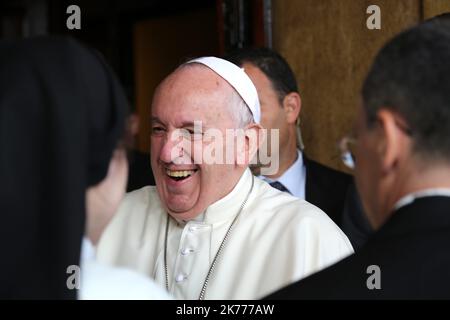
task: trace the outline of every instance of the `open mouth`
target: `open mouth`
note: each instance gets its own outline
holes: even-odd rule
[[[193,175],[196,171],[199,171],[197,169],[191,170],[172,170],[166,169],[166,175],[175,181],[181,181],[186,179]]]

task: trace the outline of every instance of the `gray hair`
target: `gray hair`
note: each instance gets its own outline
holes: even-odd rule
[[[254,118],[249,108],[245,102],[239,94],[233,88],[230,98],[229,103],[230,107],[229,111],[236,124],[238,128],[243,128],[249,124],[254,122]]]

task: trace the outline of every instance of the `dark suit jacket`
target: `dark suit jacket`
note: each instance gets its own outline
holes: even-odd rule
[[[342,221],[342,214],[344,209],[347,192],[353,180],[352,176],[342,172],[332,169],[312,160],[308,159],[304,154],[303,159],[306,169],[306,174],[305,197],[307,201],[317,206],[330,216],[330,217],[336,224],[340,226]]]
[[[363,246],[369,238],[374,232],[372,227],[367,217],[364,212],[359,196],[354,183],[352,183],[349,187],[348,191],[341,223],[340,227],[348,237],[351,242],[354,249],[356,251],[363,247]]]
[[[359,252],[324,270],[289,286],[267,297],[267,299],[438,299],[442,298],[450,299],[450,197],[435,197],[420,198],[396,211],[380,230],[374,234]],[[367,286],[368,278],[374,275],[373,271],[368,274],[366,269],[372,265],[377,265],[380,269],[380,281],[381,289],[369,290]],[[368,279],[371,284],[373,279]]]
[[[359,250],[364,244],[373,232],[372,228],[363,210],[361,202],[357,191],[355,187],[354,180],[351,175],[332,169],[309,159],[304,154],[303,158],[306,169],[306,192],[305,197],[307,201],[315,205],[324,211],[342,230],[346,234],[353,246],[355,251]]]

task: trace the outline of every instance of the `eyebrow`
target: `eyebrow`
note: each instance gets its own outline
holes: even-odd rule
[[[161,120],[157,117],[151,117],[150,122],[152,123],[156,123],[154,122],[161,124],[163,124]]]
[[[192,121],[183,121],[181,124],[180,128],[193,127],[194,127],[194,122]],[[151,117],[151,123],[158,123],[164,125],[164,123],[157,117]],[[208,129],[209,127],[202,123],[202,129]]]

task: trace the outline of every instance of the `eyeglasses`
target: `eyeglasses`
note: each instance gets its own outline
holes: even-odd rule
[[[339,147],[341,155],[341,159],[346,167],[353,170],[355,167],[355,160],[354,151],[356,142],[355,138],[348,136],[344,136],[339,143]]]
[[[353,170],[355,167],[356,160],[355,157],[355,146],[357,141],[355,137],[348,135],[343,137],[339,143],[339,147],[341,155],[341,159],[346,167]],[[406,124],[398,119],[395,119],[395,123],[398,128],[408,136],[412,137],[413,132]]]

